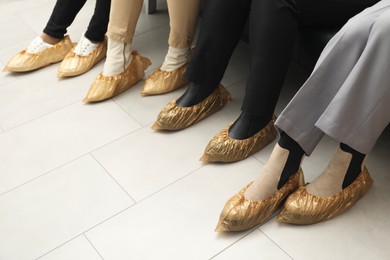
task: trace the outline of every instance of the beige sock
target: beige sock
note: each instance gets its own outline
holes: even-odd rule
[[[269,197],[278,190],[277,188],[281,174],[283,170],[289,154],[288,150],[283,148],[276,144],[272,152],[268,161],[262,170],[260,174],[255,180],[253,184],[245,191],[244,197],[249,200],[260,200],[265,199]]]
[[[128,66],[132,60],[131,49],[131,45],[108,37],[108,42],[106,59],[103,70],[103,76],[114,76],[123,72]]]
[[[307,185],[307,193],[318,196],[328,196],[333,195],[341,191],[342,191],[342,184],[352,158],[352,154],[345,152],[338,147],[335,154],[322,174],[314,180],[314,181]]]
[[[165,59],[161,67],[161,70],[166,71],[173,71],[181,67],[188,62],[191,52],[189,47],[181,49],[175,48],[170,46],[167,53],[165,57]]]

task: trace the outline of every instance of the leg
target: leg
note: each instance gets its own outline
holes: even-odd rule
[[[131,44],[134,34],[136,25],[142,8],[143,0],[111,0],[111,6],[110,17],[108,27],[108,37],[116,40]]]
[[[281,114],[276,122],[277,127],[290,136],[300,144],[309,156],[323,135],[322,131],[315,127],[316,123],[340,89],[344,82],[351,73],[363,52],[367,42],[371,26],[379,12],[371,9],[370,13],[363,16],[359,15],[351,20],[333,37],[325,48],[318,61],[312,74]],[[322,97],[320,99],[311,97]],[[311,111],[308,115],[307,111]]]
[[[250,1],[246,0],[242,1],[227,0],[212,0],[207,2],[204,12],[198,41],[190,63],[188,67],[187,78],[201,88],[208,89],[206,96],[219,85],[227,66],[233,51],[241,37],[250,9]],[[182,106],[190,106],[202,100],[196,100],[192,102],[183,102]]]
[[[131,45],[138,19],[142,8],[143,0],[112,0],[111,3],[110,20],[108,26],[108,45],[107,58],[103,70],[103,74],[107,76],[113,76],[122,72],[127,68],[131,61],[132,56],[131,53]]]
[[[252,1],[251,12],[249,20],[249,36],[251,59],[250,75],[246,87],[246,94],[243,103],[242,110],[242,114],[229,130],[229,134],[232,138],[239,139],[246,139],[252,136],[263,128],[271,121],[273,112],[290,62],[297,32],[297,18],[298,12],[297,5],[295,0],[265,0],[263,1]]]
[[[210,141],[205,150],[201,160],[205,162],[229,162],[241,160],[260,150],[273,141],[276,137],[276,132],[273,123],[273,111],[277,101],[292,54],[295,39],[297,32],[297,20],[298,10],[295,0],[263,0],[261,1],[252,1],[251,5],[249,21],[249,38],[251,55],[250,68],[250,74],[247,85],[247,89],[242,109],[243,111],[239,118],[228,129],[226,134],[226,127]]]
[[[274,149],[269,160],[256,180],[228,202],[220,218],[219,227],[223,230],[242,230],[263,222],[265,218],[261,218],[264,210],[278,205],[274,202],[281,195],[301,171],[299,170],[289,171],[290,166],[299,167],[304,152],[311,153],[309,146],[303,145],[295,135],[287,136],[291,133],[299,136],[299,132],[286,131],[285,125],[299,125],[298,128],[305,124],[306,118],[314,112],[316,107],[321,107],[322,99],[328,99],[327,94],[334,84],[338,88],[350,74],[358,59],[356,55],[360,56],[366,45],[370,27],[373,19],[366,19],[363,15],[363,19],[354,19],[343,29],[333,39],[328,45],[319,61],[314,72],[305,85],[292,101],[296,105],[287,107],[288,117],[284,111],[278,121],[285,124],[277,124],[283,131],[279,142]],[[347,209],[366,193],[372,182],[365,170],[359,176],[358,184],[353,184],[355,195],[348,198],[341,203],[341,209]],[[334,161],[333,169],[343,164],[345,172],[349,172],[349,162],[357,163],[362,162],[364,155],[356,153],[345,145],[341,145],[342,150]],[[299,210],[303,208],[312,209],[322,204],[316,199],[312,199],[317,205],[301,204],[302,198],[289,199],[306,189],[302,188],[290,196],[285,205],[291,205]],[[318,89],[323,95],[314,92],[302,98],[303,89]],[[327,216],[333,216],[332,213],[338,214],[343,211],[325,212],[319,209],[315,212]],[[316,78],[318,71],[329,71],[327,75],[322,78]],[[290,217],[284,210],[279,217],[279,221],[284,221],[285,216]],[[334,62],[341,60],[346,64],[335,64],[329,63],[331,56]],[[333,52],[339,51],[337,47],[344,48],[343,52],[333,56]],[[315,121],[306,125],[307,130],[314,126]],[[306,104],[311,102],[313,110],[307,109]],[[285,175],[286,172],[297,172],[290,177]],[[349,193],[338,195],[343,198],[348,197]],[[308,220],[303,217],[294,217],[299,220]],[[344,66],[346,71],[336,71]],[[312,87],[308,88],[308,82],[312,82]],[[342,181],[343,185],[348,185],[348,181]],[[293,121],[289,116],[295,116]],[[345,164],[345,158],[350,161]],[[242,196],[238,201],[237,196]],[[351,62],[349,68],[347,62]],[[336,203],[341,201],[337,198]],[[389,43],[385,42],[384,47]],[[261,204],[255,208],[256,204]]]
[[[390,1],[382,1],[384,2],[365,11],[365,15],[352,20],[342,36],[348,39],[360,32],[360,37],[354,39],[363,43],[362,51],[357,54],[354,65],[346,77],[329,100],[326,108],[314,125],[319,130],[342,142],[328,166],[323,173],[305,188],[293,194],[286,203],[286,207],[279,216],[280,221],[298,224],[310,224],[326,220],[342,213],[354,205],[368,190],[373,182],[364,165],[364,159],[375,143],[380,134],[390,121],[390,117],[388,114],[390,98],[390,90],[387,83],[390,78],[386,69],[390,64],[390,52],[387,47],[390,42]],[[334,49],[345,47],[344,53],[348,53],[349,47],[344,41],[342,46],[341,43],[335,45]],[[331,50],[325,60],[333,57]],[[316,88],[322,88],[319,83]]]
[[[141,80],[144,76],[144,72],[151,63],[149,59],[141,56],[136,52],[131,52],[131,45],[135,30],[142,6],[144,0],[111,0],[110,20],[108,26],[108,38],[107,57],[104,66],[103,72],[99,74],[90,87],[86,96],[83,101],[87,103],[102,101],[113,97],[120,94],[128,89]]]
[[[94,13],[91,19],[87,30],[85,34],[86,38],[93,42],[102,42],[104,39],[106,33],[109,20],[110,9],[111,1],[109,0],[96,0],[96,4],[95,8]]]
[[[188,84],[188,82],[184,77],[184,76],[191,53],[191,46],[195,32],[197,19],[199,14],[199,10],[200,0],[167,0],[170,20],[169,48],[164,60],[163,64],[152,73],[145,82],[141,93],[143,96],[161,94],[173,91]]]
[[[51,16],[46,26],[43,31],[46,34],[50,36],[58,39],[62,39],[67,32],[67,28],[71,25],[77,14],[83,6],[87,0],[76,0],[72,1],[66,0],[57,0],[56,4],[54,8]]]
[[[231,97],[224,88],[219,85],[229,61],[231,55],[240,38],[246,22],[250,6],[250,0],[237,1],[235,0],[210,0],[205,7],[198,41],[190,62],[187,69],[187,74],[188,78],[191,82],[187,90],[181,97],[167,105],[160,113],[153,127],[156,130],[179,130],[190,126],[221,109]]]
[[[58,70],[57,75],[59,77],[67,77],[80,75],[88,71],[96,64],[106,56],[107,45],[107,41],[105,38],[110,10],[110,0],[96,0],[95,10],[88,27],[87,31],[82,35],[75,48],[70,52],[67,55],[61,63]]]

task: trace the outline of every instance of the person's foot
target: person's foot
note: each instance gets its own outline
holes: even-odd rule
[[[303,154],[302,153],[299,161],[297,157],[295,164],[288,162],[289,158],[291,159],[294,153],[287,149],[282,147],[278,144],[276,144],[271,154],[269,159],[263,169],[261,173],[255,180],[252,185],[248,188],[244,195],[246,199],[251,200],[261,200],[267,198],[273,194],[288,181],[289,178],[293,175],[299,170]],[[286,167],[290,167],[292,169],[286,169]]]
[[[105,100],[111,98],[120,94],[132,87],[144,77],[145,71],[151,64],[150,60],[148,58],[141,56],[138,52],[134,51],[132,53],[132,61],[124,71],[114,76],[106,76],[99,72],[99,74],[91,85],[83,101],[83,102],[88,103],[96,102]]]
[[[87,56],[89,55],[102,44],[103,44],[103,42],[97,43],[92,41],[85,37],[84,33],[74,49],[73,48],[73,52],[77,55],[82,56]]]
[[[213,87],[204,87],[198,84],[191,82],[190,83],[187,89],[176,101],[177,106],[182,107],[191,107],[200,103],[212,94],[211,93],[219,86]]]
[[[126,43],[112,38],[108,38],[108,42],[106,58],[102,74],[105,76],[114,76],[122,73],[128,67],[132,60],[131,49],[131,44]]]
[[[287,200],[277,219],[281,222],[299,224],[311,224],[323,221],[334,217],[344,212],[350,208],[361,198],[365,195],[372,185],[373,181],[364,165],[365,155],[354,150],[347,145],[341,144],[332,159],[323,173],[312,182],[291,195]]]
[[[83,35],[77,45],[69,52],[61,63],[58,70],[57,75],[59,78],[64,77],[76,76],[84,73],[88,71],[101,60],[106,56],[107,44],[107,38],[104,39],[103,42],[95,43],[86,38],[83,33]]]
[[[216,162],[233,162],[241,160],[259,151],[274,141],[277,135],[277,131],[274,126],[275,116],[269,121],[266,124],[256,132],[253,133],[254,129],[258,126],[256,122],[252,127],[249,119],[248,123],[243,121],[235,121],[240,123],[235,125],[235,133],[242,134],[238,138],[236,134],[232,139],[230,131],[233,125],[229,125],[212,138],[206,147],[200,160],[205,163]]]
[[[186,92],[181,98],[180,103],[186,105],[192,105],[183,107],[178,105],[178,101],[174,100],[168,103],[160,112],[156,120],[152,126],[152,130],[180,130],[188,127],[198,122],[222,109],[227,102],[231,100],[231,97],[228,91],[221,85],[207,95],[203,95],[202,91],[196,88]]]
[[[246,112],[242,112],[238,118],[230,127],[228,133],[231,138],[238,140],[243,140],[251,137],[258,132],[263,128],[271,121],[272,117],[272,115],[266,117],[262,116],[253,115],[253,114]]]
[[[46,43],[50,45],[54,45],[61,41],[61,39],[59,38],[53,37],[43,32],[40,36],[40,37],[44,43]]]
[[[168,93],[180,88],[188,84],[189,82],[185,77],[185,73],[187,68],[187,64],[182,65],[184,66],[172,71],[165,71],[161,69],[161,66],[156,69],[146,80],[141,91],[141,95],[143,96],[156,95]]]
[[[62,61],[69,51],[73,48],[73,44],[68,36],[66,36],[62,39],[53,45],[46,43],[39,35],[29,44],[28,48],[22,51],[17,54],[9,61],[3,71],[14,72],[25,72],[35,70],[49,65],[55,63]]]
[[[364,166],[363,164],[365,155],[360,153],[356,151],[347,150],[348,148],[342,145],[337,149],[337,150],[324,172],[306,187],[308,193],[313,195],[320,196],[330,196],[338,193],[351,184],[359,175],[363,170]]]
[[[180,49],[169,46],[168,51],[165,57],[163,64],[161,65],[161,69],[162,71],[166,71],[168,72],[177,70],[188,62],[191,55],[191,51],[190,47]]]

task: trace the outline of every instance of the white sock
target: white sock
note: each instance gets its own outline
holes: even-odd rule
[[[80,41],[78,43],[73,52],[78,55],[81,56],[87,56],[94,50],[99,46],[99,43],[94,43],[87,39],[84,34],[81,37]]]
[[[170,46],[167,53],[165,57],[165,59],[161,67],[161,70],[166,71],[173,71],[179,68],[188,62],[191,52],[190,47],[181,49],[175,48]]]
[[[29,45],[26,51],[28,52],[26,53],[30,53],[32,54],[41,52],[46,49],[54,46],[43,41],[41,37],[39,36],[37,36]]]
[[[132,60],[131,49],[131,45],[108,37],[108,44],[106,58],[103,70],[103,76],[114,76],[121,73],[128,67]]]

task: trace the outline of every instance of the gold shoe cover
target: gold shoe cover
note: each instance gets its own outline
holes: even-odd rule
[[[124,71],[117,75],[113,76],[104,76],[101,71],[97,77],[90,87],[83,101],[86,103],[102,101],[113,97],[127,90],[141,80],[144,76],[144,72],[151,64],[149,59],[140,55],[136,51],[132,51],[132,60],[128,67]]]
[[[190,82],[183,77],[186,71],[187,63],[179,68],[173,71],[165,71],[161,70],[161,66],[156,69],[146,80],[141,92],[141,96],[156,95],[171,92],[188,84]]]
[[[205,163],[214,162],[233,162],[241,160],[259,151],[269,144],[275,139],[277,135],[277,131],[274,125],[276,118],[277,117],[273,116],[272,120],[261,130],[251,137],[243,140],[232,139],[228,134],[229,129],[232,124],[229,125],[225,128],[210,141],[206,147],[203,156],[199,159]]]
[[[317,196],[307,193],[306,187],[302,187],[288,197],[278,217],[279,222],[304,225],[308,224],[312,224],[327,220],[341,214],[350,208],[361,198],[365,195],[372,185],[373,181],[365,167],[364,169],[354,182],[340,192],[332,196],[322,197]]]
[[[61,63],[59,67],[57,75],[60,79],[62,77],[67,77],[80,75],[88,71],[96,64],[106,56],[107,46],[107,38],[105,37],[104,41],[98,45],[98,47],[92,51],[89,55],[85,56],[78,55],[73,51],[76,46],[75,46],[70,50]]]
[[[221,213],[220,218],[215,231],[240,231],[252,228],[257,225],[265,223],[269,219],[271,218],[288,195],[292,193],[305,183],[302,170],[300,168],[297,173],[290,177],[283,187],[266,199],[262,200],[249,200],[245,199],[244,194],[253,182],[250,183],[238,193],[228,200]]]
[[[35,70],[49,65],[55,63],[62,61],[67,54],[72,48],[73,44],[71,41],[69,36],[67,34],[61,41],[46,49],[40,52],[36,53],[27,53],[26,49],[20,52],[13,57],[7,64],[4,69],[5,72],[25,72]]]
[[[178,130],[183,129],[192,125],[213,114],[223,108],[226,103],[232,99],[228,91],[220,84],[208,97],[199,103],[193,106],[189,107],[180,107],[176,105],[176,99],[167,104],[161,111],[152,127],[153,130]]]

